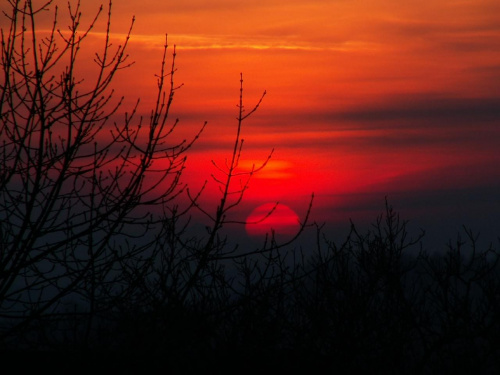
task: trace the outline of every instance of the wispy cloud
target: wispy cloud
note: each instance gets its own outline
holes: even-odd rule
[[[264,35],[256,36],[226,35],[186,34],[132,34],[130,42],[152,48],[163,48],[165,41],[167,35],[169,44],[176,45],[176,48],[184,50],[233,50],[237,49],[258,50],[284,50],[307,51],[373,51],[380,48],[378,43],[359,40],[350,40],[330,42],[328,41],[310,41],[294,36],[287,38]],[[118,41],[126,39],[126,33],[112,33],[111,38]],[[106,35],[102,32],[90,32],[91,35],[98,38],[104,38]]]

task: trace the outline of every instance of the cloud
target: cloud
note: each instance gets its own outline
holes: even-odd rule
[[[449,97],[438,94],[430,94],[422,93],[420,94],[412,94],[400,95],[397,97],[388,96],[378,105],[370,107],[357,108],[354,110],[332,114],[332,118],[361,122],[372,122],[402,120],[407,120],[412,123],[416,120],[427,120],[440,121],[444,125],[454,125],[473,122],[495,121],[500,119],[500,97],[487,97],[483,98],[469,97]]]
[[[444,94],[421,93],[419,94],[401,94],[397,96],[389,94],[379,98],[375,98],[372,103],[363,103],[344,110],[340,109],[330,110],[326,108],[317,108],[314,112],[310,112],[305,109],[299,109],[288,111],[286,119],[280,118],[281,113],[267,115],[265,124],[260,131],[265,134],[271,132],[296,132],[307,128],[307,131],[353,131],[403,129],[428,129],[438,125],[442,130],[452,127],[456,129],[481,126],[488,128],[498,128],[497,124],[500,119],[500,97],[493,96],[485,97],[464,97],[448,96]]]

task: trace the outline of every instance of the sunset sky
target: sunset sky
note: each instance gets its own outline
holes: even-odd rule
[[[263,161],[273,147],[275,151],[267,168],[253,179],[240,215],[247,215],[258,205],[280,200],[303,216],[311,194],[315,193],[312,219],[327,223],[332,237],[352,219],[356,222],[372,221],[384,209],[384,196],[414,228],[423,227],[431,238],[455,235],[463,223],[494,241],[500,232],[500,1],[496,0],[306,0],[257,0],[244,2],[231,0],[136,1],[116,0],[113,4],[112,34],[119,40],[127,31],[132,15],[136,17],[129,52],[136,64],[116,77],[115,88],[126,96],[128,106],[141,96],[141,110],[147,116],[153,98],[165,34],[177,50],[177,83],[185,84],[175,95],[174,112],[186,134],[194,133],[206,119],[208,127],[190,154],[186,176],[196,188],[213,173],[211,158],[221,163],[229,156],[235,134],[240,72],[244,79],[244,102],[250,110],[266,89],[267,94],[257,112],[244,123],[244,167]],[[88,0],[82,2],[84,12],[89,20],[102,1]],[[95,41],[105,26],[102,22],[95,30]]]

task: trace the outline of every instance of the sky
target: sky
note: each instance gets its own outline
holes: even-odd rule
[[[323,223],[330,237],[341,236],[351,220],[362,225],[373,221],[384,210],[385,196],[412,228],[425,228],[428,238],[443,244],[465,225],[477,232],[486,240],[496,242],[500,231],[500,2],[496,0],[286,0],[260,0],[241,2],[230,0],[137,1],[114,0],[111,33],[118,43],[124,36],[134,15],[135,21],[128,52],[135,64],[115,79],[116,90],[126,95],[125,108],[141,98],[140,110],[147,116],[152,102],[166,33],[171,52],[176,45],[176,82],[183,85],[174,98],[173,116],[180,119],[181,132],[192,135],[207,120],[208,126],[190,153],[185,178],[195,190],[207,179],[210,185],[203,197],[207,205],[213,203],[216,190],[209,174],[215,173],[211,159],[221,165],[230,154],[235,135],[240,73],[244,74],[244,107],[249,111],[266,91],[261,107],[243,123],[244,146],[242,167],[262,162],[273,148],[274,152],[266,168],[252,179],[244,202],[234,214],[244,217],[260,205],[280,200],[303,218],[312,192],[316,194],[310,219]],[[84,23],[89,21],[102,1],[91,0],[83,2]],[[100,22],[94,30],[95,46],[106,23]],[[82,75],[89,68],[82,63]]]

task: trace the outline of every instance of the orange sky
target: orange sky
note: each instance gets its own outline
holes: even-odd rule
[[[136,19],[129,52],[136,64],[117,78],[116,87],[132,103],[140,96],[144,113],[148,113],[148,103],[152,100],[165,32],[169,34],[169,43],[177,45],[177,82],[185,84],[175,97],[174,111],[188,135],[207,119],[208,127],[191,154],[186,178],[193,179],[194,185],[210,178],[210,159],[222,160],[230,153],[236,121],[240,71],[244,74],[246,108],[255,104],[264,90],[268,93],[257,113],[246,121],[243,133],[246,144],[244,159],[249,163],[262,160],[274,146],[275,152],[267,170],[255,178],[248,193],[246,213],[257,205],[276,200],[286,202],[300,214],[306,209],[310,192],[316,192],[314,215],[317,220],[347,221],[349,217],[381,211],[386,194],[408,216],[418,217],[419,212],[449,212],[458,217],[468,217],[478,210],[490,227],[499,228],[500,152],[500,2],[496,0],[407,0],[260,0],[241,2],[230,0],[136,1],[116,0],[113,5],[113,33],[118,39],[124,34],[133,15]],[[89,17],[102,1],[86,0],[82,8]],[[103,31],[101,23],[95,31]]]

